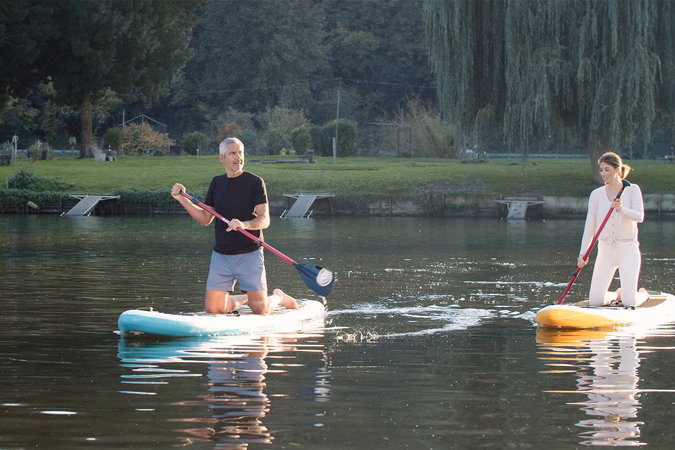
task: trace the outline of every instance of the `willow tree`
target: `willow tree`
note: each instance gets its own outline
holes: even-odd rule
[[[595,181],[600,182],[596,168],[598,155],[609,149],[623,153],[638,150],[644,155],[651,140],[661,84],[660,60],[658,52],[659,33],[672,33],[672,21],[658,21],[661,15],[672,18],[673,2],[594,0],[518,0],[475,2],[468,0],[425,0],[425,13],[429,56],[436,79],[441,109],[449,120],[460,118],[463,126],[470,127],[478,137],[487,126],[500,126],[505,144],[524,153],[550,145],[550,140],[578,141],[586,147],[593,166]],[[485,107],[491,108],[488,117]]]
[[[655,52],[657,15],[657,1],[643,1],[615,2],[603,1],[584,5],[579,30],[579,61],[577,69],[579,119],[588,121],[588,148],[594,167],[598,156],[603,150],[628,151],[632,156],[632,149],[637,148],[644,154],[652,136],[652,126],[655,116],[658,91],[660,60]],[[601,181],[596,173],[596,181]]]
[[[675,154],[675,39],[675,7],[674,2],[658,2],[658,23],[656,45],[657,53],[661,62],[661,87],[657,100],[657,113],[655,122],[660,129],[669,131],[669,142],[664,142],[665,146],[664,153]]]
[[[504,48],[504,16],[507,4],[502,0],[487,0],[483,1],[465,0],[446,1],[442,0],[425,0],[424,9],[427,48],[437,87],[439,105],[445,120],[459,129],[474,131],[474,140],[485,144],[491,131],[499,128],[505,105]]]

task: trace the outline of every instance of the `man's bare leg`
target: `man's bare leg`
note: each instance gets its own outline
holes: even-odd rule
[[[248,304],[252,311],[257,314],[272,314],[277,306],[282,306],[291,309],[297,309],[297,302],[292,298],[279,289],[275,289],[273,294],[268,296],[265,291],[251,291],[247,292],[248,300]]]
[[[278,301],[274,301],[273,295],[268,297],[266,291],[248,291],[246,295],[248,299],[248,305],[253,313],[258,314],[265,315],[273,313]]]
[[[288,309],[297,309],[298,306],[296,300],[292,297],[284,293],[281,289],[278,288],[273,290],[273,296],[279,296],[281,299],[278,304]]]
[[[237,309],[247,303],[248,299],[247,295],[232,295],[227,291],[217,291],[207,290],[205,298],[205,309],[207,313],[216,314],[224,314]]]

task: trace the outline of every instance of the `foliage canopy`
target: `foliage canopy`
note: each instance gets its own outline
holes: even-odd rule
[[[655,122],[673,122],[673,55],[675,3],[655,1],[571,0],[555,0],[544,2],[533,0],[440,1],[425,0],[425,17],[429,56],[438,85],[439,103],[447,121],[473,131],[474,145],[487,146],[502,138],[510,148],[520,148],[525,156],[532,148],[547,148],[555,141],[586,147],[593,165],[601,153],[609,149],[631,156],[646,156]]]
[[[181,0],[158,2],[150,0],[61,0],[57,2],[41,0],[25,0],[20,2],[3,2],[2,12],[8,28],[2,30],[5,36],[19,35],[18,41],[31,43],[34,47],[0,75],[11,87],[27,89],[29,82],[52,80],[59,103],[79,108],[81,122],[80,145],[82,156],[90,156],[92,143],[92,103],[109,89],[132,100],[141,92],[150,98],[156,98],[172,80],[191,55],[189,44],[192,27],[196,20],[194,11],[204,5],[205,1]],[[6,48],[0,55],[0,63],[10,59],[14,49]],[[24,72],[31,74],[27,80],[21,76]]]

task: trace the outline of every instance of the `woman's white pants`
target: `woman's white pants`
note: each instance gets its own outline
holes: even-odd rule
[[[595,262],[589,294],[589,301],[591,306],[602,306],[608,304],[617,297],[615,292],[607,292],[618,268],[621,287],[621,300],[624,306],[638,306],[648,299],[648,294],[644,292],[638,292],[638,280],[641,267],[641,254],[638,242],[632,241],[623,242],[617,241],[609,243],[599,239],[598,244],[598,254]]]

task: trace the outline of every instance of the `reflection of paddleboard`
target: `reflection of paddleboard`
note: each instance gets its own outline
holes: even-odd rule
[[[122,313],[119,318],[118,323],[119,330],[123,333],[139,333],[152,335],[181,337],[186,336],[233,335],[259,334],[286,331],[294,331],[310,325],[320,325],[323,320],[325,311],[323,303],[312,300],[298,300],[298,309],[279,308],[272,315],[261,315],[253,314],[248,307],[243,307],[238,310],[238,314],[209,314],[205,313],[183,314],[171,314],[145,310],[129,310]]]
[[[552,347],[587,347],[589,341],[606,341],[617,335],[617,331],[613,330],[585,329],[568,329],[552,328],[538,328],[536,332],[536,341],[538,345]]]
[[[657,292],[650,292],[650,298],[640,306],[636,308],[601,306],[603,307],[589,307],[587,301],[566,305],[551,305],[540,310],[536,316],[537,323],[542,327],[577,329],[595,329],[637,325],[641,326],[645,325],[650,326],[675,321],[675,298],[672,294]]]

